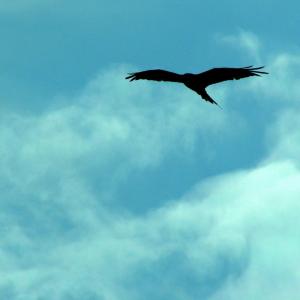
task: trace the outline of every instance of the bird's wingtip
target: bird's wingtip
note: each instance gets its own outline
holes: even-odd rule
[[[244,68],[251,72],[251,74],[257,76],[262,76],[259,74],[269,74],[269,73],[265,71],[261,71],[261,69],[265,68],[265,66],[255,67],[251,66],[251,67]]]
[[[129,79],[131,81],[135,79],[135,73],[128,73],[128,76],[124,78],[126,79]]]

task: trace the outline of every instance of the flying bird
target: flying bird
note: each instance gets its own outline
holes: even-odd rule
[[[210,85],[229,80],[239,79],[248,77],[253,76],[261,76],[261,74],[269,74],[261,70],[263,66],[259,67],[247,66],[248,67],[236,68],[228,68],[224,67],[220,68],[214,68],[198,74],[184,73],[186,74],[179,74],[159,69],[131,73],[125,78],[131,81],[143,79],[144,80],[164,81],[182,83],[187,87],[191,89],[201,96],[204,100],[216,105],[218,105],[218,103],[210,97],[210,96],[206,91],[206,87]]]

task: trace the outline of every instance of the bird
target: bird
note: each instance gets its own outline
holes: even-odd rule
[[[228,67],[219,67],[210,69],[201,73],[196,74],[188,73],[183,74],[179,74],[165,70],[159,69],[148,70],[139,72],[129,73],[125,79],[130,80],[128,81],[143,80],[164,81],[171,82],[182,83],[202,97],[202,99],[216,105],[220,107],[218,103],[207,93],[206,88],[207,87],[214,84],[229,80],[237,80],[248,77],[255,76],[260,76],[263,74],[269,74],[266,72],[261,70],[265,66],[255,67],[251,66],[242,67],[238,68]]]

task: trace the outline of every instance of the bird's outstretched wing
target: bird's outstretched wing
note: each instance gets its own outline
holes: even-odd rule
[[[224,81],[244,78],[252,76],[261,76],[261,74],[268,74],[267,72],[261,71],[260,71],[263,67],[263,66],[255,68],[251,66],[246,66],[248,67],[236,68],[214,68],[204,72],[197,75],[199,80],[202,83],[206,86]]]
[[[146,80],[163,81],[178,82],[182,82],[182,75],[164,70],[157,69],[155,70],[150,70],[139,72],[134,73],[130,73],[128,74],[130,75],[125,78],[130,80],[130,81],[143,79]]]

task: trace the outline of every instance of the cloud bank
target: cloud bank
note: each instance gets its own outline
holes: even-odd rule
[[[178,199],[142,215],[133,215],[129,212],[113,209],[108,205],[118,184],[137,170],[145,170],[160,166],[167,156],[175,153],[179,158],[193,151],[200,132],[217,137],[230,129],[229,120],[234,114],[219,111],[198,101],[187,91],[159,88],[147,83],[130,86],[121,78],[128,68],[123,66],[111,69],[92,80],[82,92],[66,105],[40,115],[23,115],[10,113],[0,121],[1,154],[0,179],[2,192],[1,215],[0,298],[10,299],[200,299],[222,300],[229,299],[297,299],[299,278],[299,210],[300,179],[298,150],[300,142],[297,102],[292,102],[292,108],[281,107],[272,123],[265,129],[268,153],[257,166],[225,174],[199,182]],[[279,98],[294,74],[287,69],[286,77],[273,95]],[[90,184],[91,178],[96,178],[99,188],[96,192]],[[273,84],[272,79],[263,83],[270,91]],[[279,56],[270,60],[276,66]],[[287,54],[289,67],[291,57]]]

